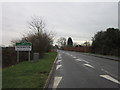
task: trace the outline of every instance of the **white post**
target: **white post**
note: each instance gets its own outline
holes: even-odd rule
[[[30,61],[30,51],[28,51],[28,61]]]
[[[17,64],[19,61],[19,51],[17,51]]]

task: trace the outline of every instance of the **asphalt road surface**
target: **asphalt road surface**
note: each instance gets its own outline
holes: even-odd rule
[[[120,82],[118,80],[118,63],[120,62],[116,61],[102,58],[83,54],[78,52],[66,51],[58,51],[58,58],[56,62],[56,67],[53,78],[54,78],[52,82],[52,87],[50,88],[118,88],[120,84]]]

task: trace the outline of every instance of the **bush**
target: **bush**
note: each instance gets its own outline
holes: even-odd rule
[[[6,67],[17,64],[17,52],[16,52],[14,47],[5,47],[7,48],[2,48],[2,66],[3,68]],[[28,52],[19,52],[19,62],[26,61],[28,61]],[[33,59],[33,53],[31,53],[31,59]]]
[[[93,36],[92,48],[91,48],[93,53],[95,53],[107,55],[111,55],[120,56],[120,54],[118,52],[120,48],[120,42],[119,44],[120,38],[120,30],[119,29],[109,28],[105,31],[101,31],[96,33],[94,37]]]

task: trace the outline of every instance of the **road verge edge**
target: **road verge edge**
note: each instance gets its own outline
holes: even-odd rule
[[[49,85],[51,80],[56,66],[56,62],[58,57],[58,54],[57,54],[53,64],[52,67],[52,69],[51,70],[45,83],[44,89],[47,88],[49,88]]]

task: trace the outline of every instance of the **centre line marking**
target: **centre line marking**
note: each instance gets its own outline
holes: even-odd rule
[[[117,76],[112,74],[104,69],[101,69],[102,71],[116,78],[117,78]]]
[[[89,62],[81,58],[80,59],[86,63],[90,63]]]
[[[57,70],[63,65],[57,65],[56,70]]]
[[[120,84],[120,82],[112,77],[108,75],[100,75],[100,77],[102,77],[106,79],[114,82],[118,84]]]
[[[84,62],[89,63],[88,61],[82,59]]]
[[[78,57],[74,57],[72,58],[76,58]]]
[[[88,64],[84,64],[84,65],[89,67],[94,68],[92,65]]]
[[[79,61],[83,61],[80,59],[75,59],[75,60]]]
[[[57,87],[59,84],[62,78],[63,77],[55,77],[54,80],[53,88],[57,88]]]

